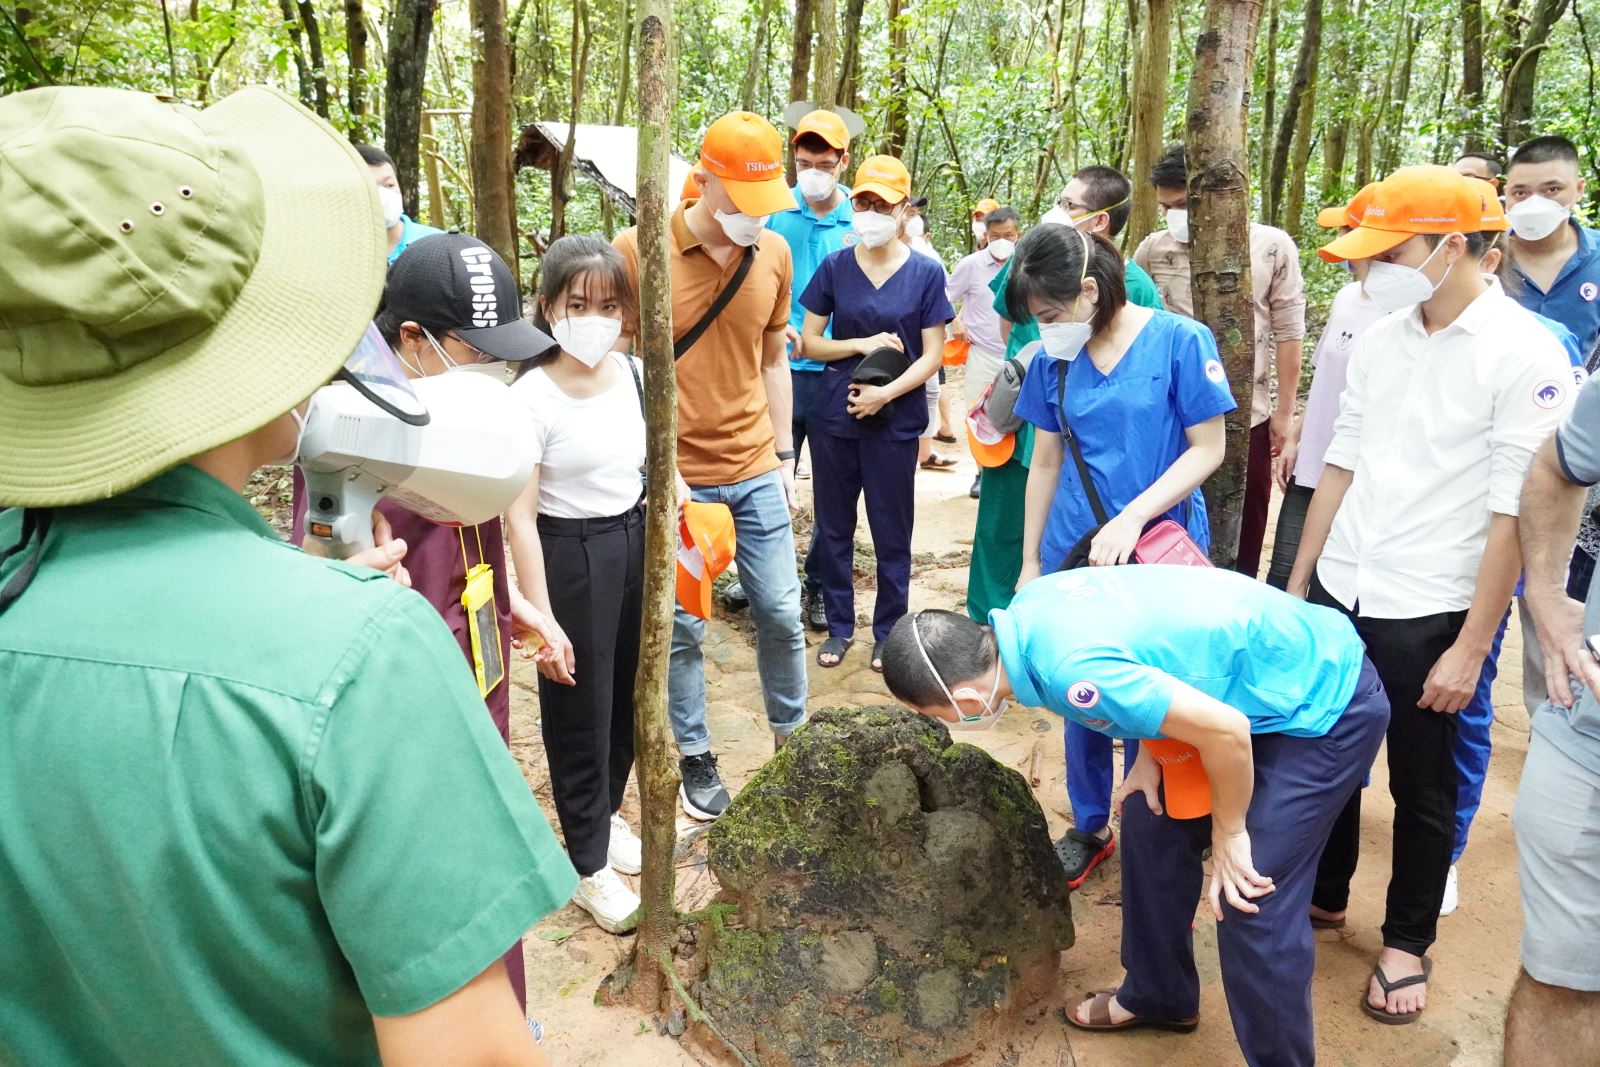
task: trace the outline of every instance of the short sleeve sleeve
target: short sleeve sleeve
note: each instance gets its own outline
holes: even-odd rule
[[[1136,248],[1132,258],[1137,265],[1148,273],[1151,265],[1151,254],[1150,250],[1157,233],[1151,233],[1144,238]]]
[[[1182,426],[1189,428],[1236,409],[1237,404],[1233,396],[1211,332],[1203,325],[1190,320],[1175,318],[1172,348],[1172,366],[1173,398]]]
[[[1530,461],[1538,447],[1554,432],[1573,403],[1574,388],[1571,368],[1555,337],[1546,334],[1539,344],[1527,344],[1515,360],[1506,360],[1497,381],[1491,436],[1491,460],[1487,502],[1492,512],[1515,517],[1519,512],[1521,490]]]
[[[990,281],[989,286],[994,295],[992,303],[993,310],[1004,319],[1008,321],[1013,321],[1009,306],[1006,300],[1006,287],[1008,283],[1011,261],[1007,260],[1002,266],[998,274]]]
[[[613,246],[621,256],[635,293],[638,289],[637,228],[631,227],[620,232],[613,241]]]
[[[1278,265],[1271,283],[1269,299],[1273,339],[1279,342],[1304,338],[1306,301],[1304,281],[1297,249],[1292,239],[1283,231],[1276,231],[1276,240],[1279,246]]]
[[[1558,430],[1555,439],[1558,457],[1563,471],[1568,480],[1579,485],[1591,486],[1600,483],[1600,375],[1588,379],[1579,392],[1571,411]]]
[[[946,281],[942,269],[934,265],[935,269],[929,270],[924,288],[920,328],[925,329],[935,326],[942,326],[955,318],[955,310],[946,293]]]
[[[1035,358],[1025,375],[1020,393],[1013,409],[1015,414],[1040,430],[1051,433],[1061,433],[1061,427],[1055,400],[1058,389],[1059,375],[1067,372],[1070,366],[1062,361],[1041,356]]]
[[[1351,471],[1356,469],[1360,453],[1360,439],[1364,416],[1369,354],[1372,350],[1371,339],[1373,331],[1369,330],[1358,338],[1348,361],[1344,388],[1340,396],[1338,413],[1335,419],[1332,438],[1325,452],[1323,463]]]
[[[831,317],[835,310],[834,279],[835,253],[824,258],[800,298],[801,305],[808,311],[826,318]]]
[[[788,327],[791,308],[791,294],[793,282],[793,257],[787,242],[779,235],[768,243],[776,246],[775,253],[781,261],[778,265],[779,284],[771,313],[765,328],[768,332]]]
[[[1065,707],[1067,715],[1086,727],[1118,736],[1156,739],[1170,707],[1175,687],[1174,679],[1164,672],[1136,661],[1126,649],[1112,647],[1079,648],[1065,656],[1050,675],[1052,687],[1058,690],[1048,696],[1052,706]]]
[[[369,625],[365,639],[347,657],[338,674],[347,680],[331,697],[318,744],[301,772],[308,818],[313,826],[317,883],[328,919],[373,1015],[394,1016],[418,1011],[457,991],[509,949],[537,919],[563,906],[576,886],[576,875],[488,715],[463,655],[437,613],[420,596],[397,596]],[[445,789],[419,789],[420,782],[448,783]]]

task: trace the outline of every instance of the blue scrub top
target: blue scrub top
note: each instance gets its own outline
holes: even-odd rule
[[[1057,397],[1062,367],[1067,368],[1066,414],[1108,518],[1113,517],[1157,480],[1188,447],[1185,429],[1236,409],[1210,330],[1195,320],[1157,309],[1109,375],[1103,375],[1085,353],[1069,363],[1040,355],[1026,376],[1014,411],[1043,433],[1062,433]],[[1041,544],[1041,562],[1046,573],[1058,569],[1077,542],[1098,524],[1069,452],[1065,457]],[[1198,489],[1162,517],[1179,522],[1202,550],[1209,548],[1209,526],[1203,497]]]
[[[891,331],[900,337],[906,354],[913,363],[922,356],[921,330],[949,322],[956,314],[945,294],[945,276],[942,266],[932,258],[914,252],[880,287],[875,288],[858,265],[853,247],[830,254],[823,260],[800,299],[805,309],[831,319],[833,338],[854,339]],[[888,404],[889,420],[865,424],[848,413],[848,393],[854,371],[864,357],[856,356],[826,364],[820,396],[809,418],[824,431],[838,438],[907,440],[920,437],[929,422],[925,390],[916,388]]]
[[[1174,678],[1242,712],[1249,720],[1251,733],[1317,738],[1327,733],[1351,701],[1365,660],[1364,646],[1349,620],[1337,610],[1312,605],[1237,572],[1211,568],[1153,565],[1084,568],[1042,577],[1027,585],[1006,608],[990,612],[1001,658],[1018,702],[1044,708],[1098,732],[1120,738],[1157,739],[1174,695]]]
[[[800,299],[823,259],[830,254],[845,248],[853,232],[853,210],[848,187],[840,185],[845,198],[830,214],[820,218],[807,205],[798,186],[790,190],[798,207],[769,216],[767,227],[781,235],[790,247],[793,264],[790,324],[798,333],[803,327],[805,308]],[[790,358],[790,368],[794,371],[821,372],[826,366],[824,362],[803,358]],[[825,336],[833,336],[825,330]]]
[[[1594,350],[1600,334],[1600,231],[1580,226],[1574,218],[1568,222],[1577,232],[1579,246],[1562,268],[1548,293],[1541,290],[1518,268],[1516,277],[1521,284],[1511,287],[1510,295],[1527,310],[1544,315],[1566,326],[1576,337],[1580,352],[1585,359]]]
[[[410,244],[427,236],[443,233],[440,229],[415,222],[408,216],[402,213],[401,217],[402,231],[401,239],[393,251],[388,255],[388,262],[391,266],[406,249]]]

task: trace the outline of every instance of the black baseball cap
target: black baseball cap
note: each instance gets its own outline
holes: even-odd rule
[[[522,316],[520,296],[514,274],[493,249],[475,237],[455,231],[426,236],[409,245],[390,269],[382,303],[406,319],[444,327],[480,351],[501,361],[518,362],[539,356],[558,344]]]
[[[929,202],[929,198],[925,195],[913,198],[908,201],[909,205],[920,209],[926,206]]]

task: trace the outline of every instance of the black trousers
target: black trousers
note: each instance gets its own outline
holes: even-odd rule
[[[591,876],[606,866],[611,816],[620,809],[634,758],[634,683],[639,654],[642,609],[644,541],[643,510],[638,508],[620,517],[584,520],[539,518],[538,524],[552,612],[574,647],[576,686],[565,686],[541,677],[539,683],[541,723],[556,810],[571,860],[580,875]]]
[[[1267,584],[1282,590],[1286,589],[1300,543],[1304,521],[1315,488],[1300,485],[1291,478],[1280,505],[1272,555],[1266,580]]]
[[[1453,755],[1457,729],[1457,716],[1417,707],[1429,671],[1460,634],[1467,612],[1455,611],[1408,619],[1366,618],[1341,606],[1313,576],[1308,600],[1338,609],[1350,617],[1391,700],[1391,715],[1387,733],[1389,785],[1395,806],[1392,840],[1392,871],[1382,932],[1384,946],[1421,956],[1433,944],[1454,844],[1458,776]],[[1360,836],[1360,794],[1358,790],[1335,822],[1319,866],[1312,904],[1327,911],[1342,911],[1348,906],[1350,881],[1358,863]]]

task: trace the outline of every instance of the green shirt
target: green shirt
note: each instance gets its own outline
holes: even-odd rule
[[[22,597],[0,616],[0,999],[0,1063],[377,1064],[372,1015],[405,1015],[440,1001],[492,964],[540,917],[566,903],[577,878],[485,710],[465,661],[438,614],[420,596],[373,572],[305,555],[280,541],[244,499],[195,467],[184,465],[106,503],[56,510],[42,565]],[[0,512],[0,544],[16,542],[21,516]]]

